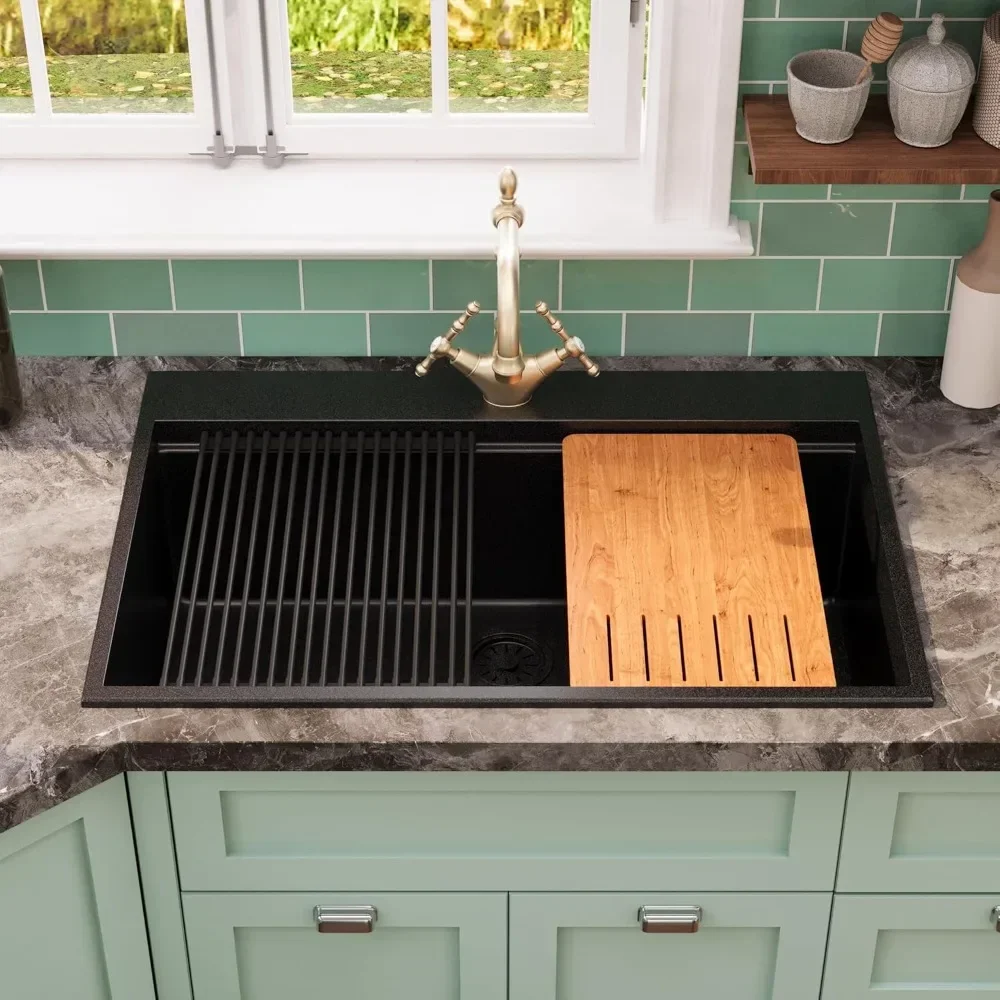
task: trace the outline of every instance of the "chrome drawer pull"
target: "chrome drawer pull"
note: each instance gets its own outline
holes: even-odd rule
[[[996,930],[1000,933],[1000,906],[995,906],[991,912],[990,918],[993,923]]]
[[[377,907],[366,905],[349,905],[347,906],[315,906],[314,911],[314,918],[317,924],[317,930],[321,933],[372,933],[377,917]]]
[[[641,906],[638,912],[638,918],[643,933],[696,933],[699,929],[702,918],[702,910],[700,906]]]

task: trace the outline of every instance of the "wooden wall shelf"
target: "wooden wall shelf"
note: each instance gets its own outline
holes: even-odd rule
[[[806,141],[797,135],[787,96],[746,95],[743,100],[746,134],[749,145],[751,167],[756,184],[1000,184],[1000,152],[979,138],[972,129],[970,118],[963,121],[950,144],[934,149],[922,149],[906,145],[895,138],[886,96],[873,95],[853,138],[838,145],[821,145]]]

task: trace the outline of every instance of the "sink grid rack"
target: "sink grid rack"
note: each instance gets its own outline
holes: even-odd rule
[[[265,430],[203,430],[196,445],[171,443],[165,448],[197,450],[181,550],[173,554],[177,577],[159,686],[218,687],[470,684],[475,436],[472,432]]]

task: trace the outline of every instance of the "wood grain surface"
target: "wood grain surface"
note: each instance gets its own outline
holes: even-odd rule
[[[971,118],[965,118],[951,142],[941,147],[926,149],[909,146],[895,137],[886,96],[872,95],[853,137],[838,145],[824,145],[809,142],[797,135],[787,96],[746,95],[743,100],[746,133],[755,184],[1000,184],[1000,151],[979,138],[972,129]]]
[[[564,495],[571,684],[575,686],[836,686],[796,442],[786,435],[731,434],[570,435],[563,442]]]

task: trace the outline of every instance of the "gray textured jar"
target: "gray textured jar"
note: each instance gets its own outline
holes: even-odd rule
[[[856,54],[834,49],[821,49],[801,53],[792,58],[787,65],[788,98],[798,134],[809,141],[824,144],[837,144],[851,138],[867,104],[871,83],[871,74],[867,72],[860,84],[856,82],[859,73],[866,65],[865,60]]]
[[[950,141],[966,110],[976,76],[975,66],[970,55],[960,44],[946,39],[943,14],[934,14],[925,37],[915,38],[903,44],[888,63],[889,91],[889,104],[897,138],[909,145],[928,148],[944,145]]]

